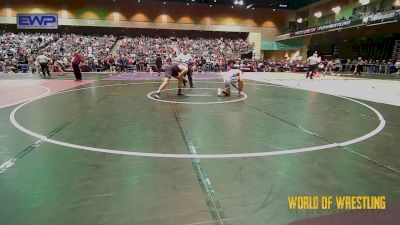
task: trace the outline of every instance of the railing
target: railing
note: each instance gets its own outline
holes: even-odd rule
[[[400,71],[400,66],[392,65],[369,64],[368,64],[364,64],[362,73],[365,74],[392,74],[396,73]],[[348,73],[354,73],[356,69],[356,64],[343,64],[340,69],[341,72]]]
[[[309,68],[308,65],[304,65],[282,64],[274,64],[270,65],[262,65],[257,66],[257,71],[262,72],[307,72]],[[399,74],[400,70],[400,65],[391,65],[369,64],[365,64],[361,72],[364,76],[368,74],[371,75],[375,74],[378,75],[382,75]],[[337,67],[332,67],[330,72],[345,74],[354,74],[356,71],[356,64],[342,64]],[[317,71],[322,73],[326,71],[326,68],[319,68],[318,66]]]

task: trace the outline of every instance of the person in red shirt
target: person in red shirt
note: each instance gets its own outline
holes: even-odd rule
[[[79,52],[75,52],[72,58],[72,66],[74,74],[76,79],[75,81],[82,81],[82,76],[79,65],[84,59],[84,58]]]

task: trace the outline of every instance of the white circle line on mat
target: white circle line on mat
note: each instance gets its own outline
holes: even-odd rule
[[[44,96],[30,100],[16,107],[10,114],[10,121],[14,127],[27,134],[37,138],[43,141],[61,146],[83,150],[104,153],[131,156],[153,157],[162,158],[182,158],[191,159],[195,158],[204,159],[240,158],[262,157],[280,155],[301,153],[324,150],[336,147],[343,147],[363,141],[376,135],[385,127],[386,122],[382,114],[377,110],[371,106],[357,100],[337,95],[330,95],[352,101],[361,105],[369,109],[375,113],[379,120],[379,125],[372,131],[362,136],[344,142],[310,147],[292,149],[275,151],[269,151],[250,153],[238,153],[216,154],[176,154],[162,153],[140,152],[135,152],[116,149],[106,149],[74,144],[51,139],[43,135],[34,132],[22,126],[16,121],[15,116],[17,111],[26,105],[45,97],[75,91],[87,89],[129,85],[134,84],[160,83],[158,82],[142,82],[140,83],[112,84],[112,85],[97,86],[75,89],[60,92]],[[296,89],[291,87],[281,86],[276,86],[285,88]],[[265,85],[268,86],[275,86],[273,85]],[[214,83],[220,83],[219,81]],[[260,84],[256,84],[261,86]]]
[[[217,104],[232,103],[242,101],[248,98],[247,94],[243,93],[242,94],[243,97],[237,99],[224,101],[220,101],[216,102],[217,101],[209,102],[188,102],[167,100],[161,99],[157,99],[152,96],[156,91],[155,91],[147,93],[147,96],[149,99],[165,103],[183,104],[194,105],[198,105]],[[192,91],[193,89],[202,90],[218,90],[215,88],[193,88]],[[172,89],[166,89],[161,92],[167,91],[176,90],[179,88],[174,88]],[[187,89],[189,90],[191,88],[181,88],[183,89]]]

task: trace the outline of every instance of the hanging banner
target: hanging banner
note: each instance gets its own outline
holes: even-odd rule
[[[58,29],[58,15],[56,14],[17,14],[17,28],[20,29]]]
[[[362,19],[352,19],[350,20],[346,20],[340,21],[330,24],[316,27],[298,31],[290,33],[290,36],[299,36],[312,34],[329,31],[337,29],[344,28],[352,26],[361,25],[362,23]]]

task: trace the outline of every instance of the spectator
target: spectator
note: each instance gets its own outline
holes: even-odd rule
[[[355,75],[359,74],[359,76],[361,76],[363,71],[364,62],[361,57],[358,57],[358,61],[357,59],[355,70],[354,73]]]
[[[340,75],[341,69],[342,68],[341,61],[338,57],[334,62],[334,70],[337,75]]]
[[[397,73],[395,74],[400,75],[400,58],[398,58],[395,64],[396,70],[397,68]]]

